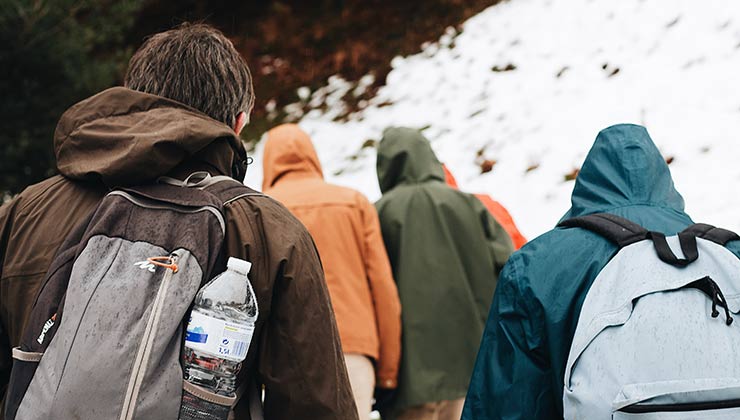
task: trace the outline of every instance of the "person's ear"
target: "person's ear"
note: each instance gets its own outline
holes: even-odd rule
[[[246,113],[242,111],[237,115],[235,119],[235,123],[233,129],[237,136],[240,135],[241,132],[248,122],[248,117]]]

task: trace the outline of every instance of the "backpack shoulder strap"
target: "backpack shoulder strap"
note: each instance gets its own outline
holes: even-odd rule
[[[715,227],[711,225],[700,223],[689,226],[689,227],[683,231],[687,233],[693,234],[695,237],[705,239],[718,244],[724,246],[729,242],[737,240],[740,240],[740,236],[736,233],[732,231]]]
[[[267,197],[266,195],[247,186],[231,178],[223,179],[208,186],[205,190],[217,197],[222,203],[225,206],[233,202],[246,197]]]
[[[246,197],[267,197],[266,195],[253,189],[230,177],[224,176],[212,176],[206,178],[200,187],[215,196],[221,201],[223,206]],[[251,420],[264,420],[264,414],[262,400],[262,387],[255,379],[248,384],[242,384],[237,391],[240,399],[246,391],[249,393],[249,411]]]
[[[621,217],[606,213],[598,213],[566,220],[557,225],[561,227],[579,227],[589,230],[602,236],[616,244],[621,248],[634,243],[647,239],[651,240],[660,259],[669,264],[679,267],[684,267],[695,261],[698,257],[696,238],[701,238],[725,246],[729,241],[740,240],[740,236],[733,232],[706,224],[694,224],[677,234],[684,258],[678,258],[672,251],[667,242],[665,235],[659,232],[650,232],[637,224]]]
[[[648,239],[649,233],[645,228],[633,222],[618,216],[607,213],[597,213],[584,216],[572,218],[561,222],[558,226],[566,228],[576,227],[585,229],[595,233],[614,243],[621,248],[643,240]]]
[[[168,177],[161,177],[156,181],[159,183],[182,187],[193,188],[203,190],[218,198],[223,206],[239,199],[250,196],[267,196],[262,193],[252,189],[240,182],[228,176],[220,175],[213,176],[206,172],[202,171],[193,173],[184,180],[180,180]]]

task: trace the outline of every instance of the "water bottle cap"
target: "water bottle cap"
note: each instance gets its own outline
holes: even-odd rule
[[[233,257],[229,257],[227,264],[227,268],[229,269],[245,275],[250,271],[251,267],[251,263],[247,261]]]

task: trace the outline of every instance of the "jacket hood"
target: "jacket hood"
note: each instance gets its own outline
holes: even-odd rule
[[[114,87],[80,102],[68,109],[62,116],[55,131],[54,146],[58,170],[66,177],[77,180],[101,179],[108,187],[133,185],[151,181],[162,175],[169,174],[184,163],[193,163],[203,170],[210,170],[239,179],[243,179],[247,157],[243,144],[230,127],[187,105],[162,97],[144,93],[121,87]]]
[[[312,177],[323,178],[323,171],[315,149],[308,134],[294,124],[284,124],[271,129],[268,133],[266,143],[264,147],[263,178],[263,191],[274,186],[280,179],[289,178],[307,178]]]
[[[644,127],[630,124],[621,124],[606,128],[599,133],[577,177],[571,200],[573,205],[563,219],[599,212],[630,205],[646,205],[669,208],[680,212],[684,211],[684,200],[674,187],[673,181],[668,166]]]
[[[392,128],[385,129],[378,148],[376,168],[381,192],[385,193],[400,184],[407,184],[420,183],[431,180],[445,181],[445,174],[443,168],[433,151],[429,142],[418,130],[407,128]]]

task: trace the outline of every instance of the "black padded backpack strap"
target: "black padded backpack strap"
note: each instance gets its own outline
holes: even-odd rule
[[[614,243],[621,248],[625,247],[634,243],[639,242],[648,238],[649,234],[648,230],[633,222],[618,216],[607,213],[597,213],[584,216],[568,219],[560,223],[557,227],[576,227],[585,229],[595,233]]]
[[[598,213],[566,220],[559,224],[560,227],[580,227],[596,233],[617,244],[621,248],[648,238],[652,241],[659,258],[664,262],[677,267],[685,267],[698,259],[698,248],[696,239],[701,238],[714,242],[723,246],[727,243],[734,240],[740,240],[740,236],[730,231],[705,224],[694,224],[677,234],[684,258],[677,257],[669,245],[665,235],[659,232],[651,232],[628,220],[608,213]]]
[[[718,244],[724,246],[731,241],[740,240],[740,236],[736,233],[732,231],[715,227],[711,225],[700,223],[689,226],[686,230],[685,228],[684,232],[693,234],[695,237],[705,239]]]

